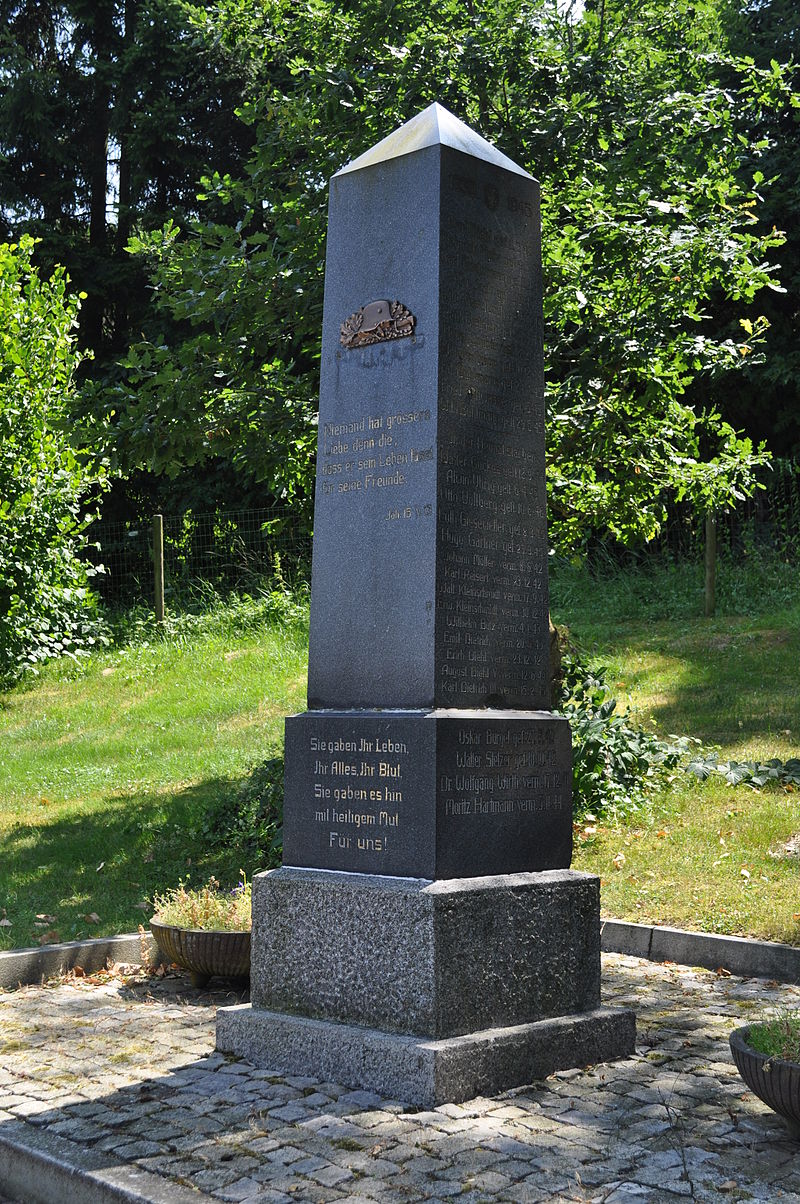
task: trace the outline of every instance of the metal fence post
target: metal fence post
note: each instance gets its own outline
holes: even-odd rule
[[[163,515],[159,513],[153,516],[153,554],[154,576],[154,594],[155,616],[157,623],[163,623],[165,612],[164,589],[164,546]]]

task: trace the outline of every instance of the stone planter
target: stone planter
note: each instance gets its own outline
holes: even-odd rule
[[[194,987],[204,987],[211,977],[239,978],[250,977],[251,931],[230,931],[190,929],[164,924],[155,918],[150,920],[150,927],[159,948],[166,958],[188,970]]]
[[[733,1031],[729,1037],[731,1052],[738,1070],[748,1087],[766,1104],[783,1118],[792,1137],[800,1140],[800,1064],[786,1061],[757,1052],[747,1043],[751,1026],[744,1026]]]

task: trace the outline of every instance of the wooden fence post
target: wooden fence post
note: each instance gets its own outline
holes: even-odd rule
[[[164,590],[164,548],[163,515],[159,513],[153,516],[153,553],[154,575],[154,596],[155,616],[157,623],[163,623],[165,613]]]
[[[705,516],[705,616],[710,617],[715,613],[716,599],[716,568],[717,546],[717,516],[714,510],[709,509]]]

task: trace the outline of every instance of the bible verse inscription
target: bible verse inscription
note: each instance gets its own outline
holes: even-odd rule
[[[386,490],[393,494],[407,485],[416,469],[433,461],[434,453],[432,412],[429,408],[382,414],[370,414],[356,420],[341,423],[325,422],[322,427],[319,449],[320,473],[323,497],[332,495],[371,496]],[[388,502],[384,517],[388,520],[432,517],[432,504],[411,506]]]

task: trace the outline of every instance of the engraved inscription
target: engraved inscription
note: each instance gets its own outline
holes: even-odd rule
[[[362,496],[388,489],[393,495],[411,482],[416,469],[434,461],[433,425],[431,409],[426,408],[412,410],[370,414],[346,423],[323,422],[318,447],[318,467],[323,496],[338,495]],[[432,503],[407,507],[390,501],[383,516],[387,520],[402,518],[430,518],[433,513]]]
[[[313,822],[323,830],[322,848],[360,855],[386,853],[403,825],[404,778],[410,751],[406,741],[386,736],[324,739],[311,735],[308,744],[308,752],[313,762],[311,789],[313,793]]]
[[[515,724],[495,729],[475,725],[460,728],[449,756],[442,759],[438,767],[438,787],[440,807],[444,816],[464,818],[540,815],[563,811],[571,806],[571,774],[555,745],[553,725]]]
[[[527,705],[547,705],[547,551],[544,484],[543,397],[538,350],[541,319],[532,281],[536,276],[536,243],[531,239],[533,204],[501,191],[489,204],[481,181],[453,176],[442,286],[447,295],[465,298],[457,320],[443,327],[438,459],[437,603],[440,615],[439,679],[446,696],[454,705],[497,705],[514,698]]]

